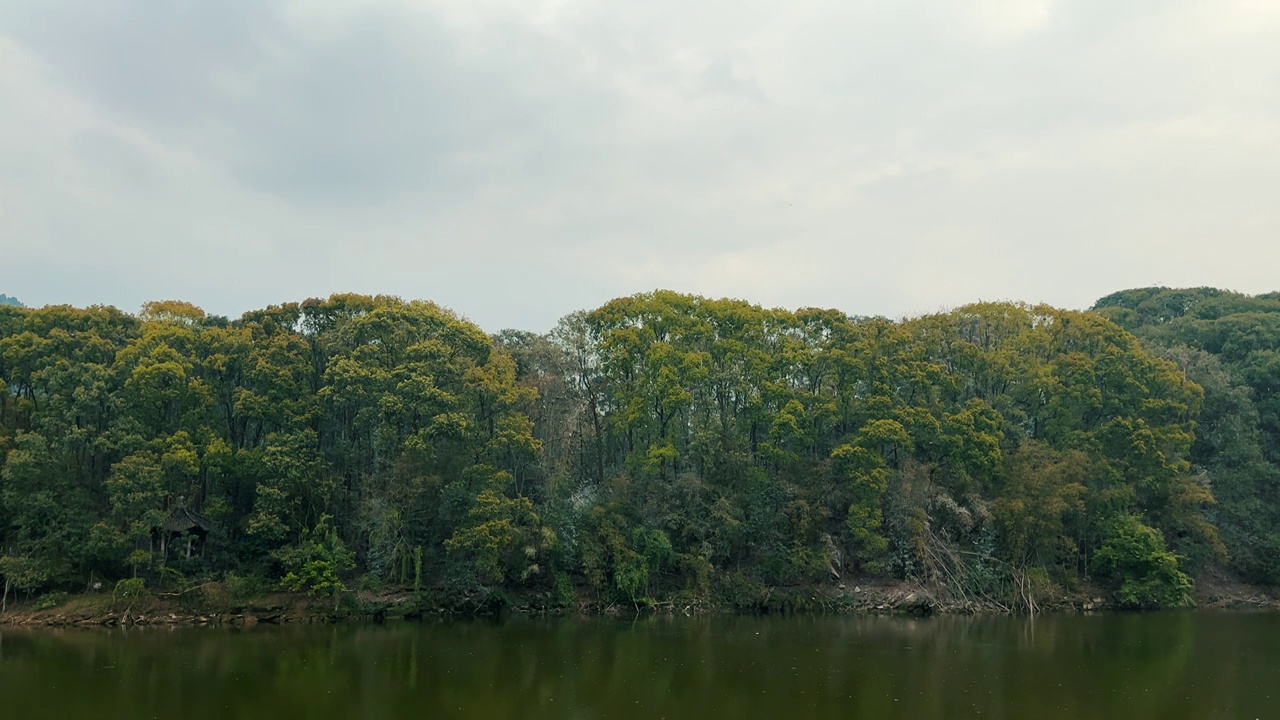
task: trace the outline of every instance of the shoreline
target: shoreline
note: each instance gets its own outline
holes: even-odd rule
[[[0,627],[77,627],[208,626],[250,628],[261,625],[364,623],[376,624],[391,620],[415,621],[431,618],[457,618],[505,616],[582,617],[649,615],[775,615],[826,614],[922,616],[943,615],[1027,615],[994,602],[954,597],[914,582],[870,582],[864,585],[852,584],[769,589],[762,602],[748,606],[700,601],[665,600],[644,605],[606,604],[584,599],[569,605],[553,603],[542,593],[509,596],[499,593],[475,594],[445,602],[436,593],[404,591],[380,594],[366,592],[348,596],[335,610],[334,601],[295,593],[276,593],[236,600],[219,597],[216,590],[197,597],[179,593],[150,593],[131,602],[121,602],[104,593],[86,593],[69,596],[56,606],[37,609],[38,599],[12,603],[0,619]],[[1248,610],[1280,610],[1280,588],[1262,588],[1235,582],[1211,581],[1198,588],[1193,609]],[[1105,612],[1127,612],[1097,593],[1064,594],[1038,601],[1036,615]]]

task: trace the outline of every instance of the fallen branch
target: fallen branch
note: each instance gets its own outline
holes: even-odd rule
[[[159,596],[172,597],[178,597],[187,593],[212,585],[219,584],[215,581],[211,581],[206,583],[177,592],[165,593],[155,593]]]

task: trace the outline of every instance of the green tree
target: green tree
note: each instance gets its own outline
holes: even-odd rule
[[[281,585],[289,590],[304,591],[317,596],[332,595],[336,612],[340,604],[341,595],[348,590],[341,577],[345,573],[355,568],[354,556],[341,541],[330,516],[326,514],[320,516],[315,526],[303,530],[298,542],[276,552],[285,570]]]

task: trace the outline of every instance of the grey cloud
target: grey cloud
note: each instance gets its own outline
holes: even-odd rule
[[[87,0],[19,0],[0,12],[7,34],[51,65],[64,82],[105,109],[150,128],[184,128],[221,109],[214,83],[215,72],[253,62],[260,56],[265,42],[281,34],[280,25],[269,3],[241,0],[212,3],[190,2],[158,3],[147,0],[118,0],[110,2]]]
[[[0,8],[0,93],[19,100],[0,124],[0,238],[6,256],[45,269],[0,290],[33,301],[117,302],[129,308],[155,296],[183,295],[229,315],[259,304],[344,289],[433,297],[487,325],[545,328],[563,313],[621,294],[663,286],[779,304],[836,306],[852,312],[899,315],[985,298],[1015,298],[1081,307],[1115,288],[1159,282],[1271,289],[1267,268],[1280,261],[1272,196],[1280,175],[1272,159],[1280,152],[1280,15],[1248,0],[1090,1],[922,0],[898,3],[821,0],[619,4],[592,0],[416,3],[397,0],[155,3],[138,0],[20,0]]]
[[[281,18],[280,3],[120,3],[80,2],[42,8],[19,23],[30,49],[52,64],[62,79],[118,116],[168,142],[225,159],[232,174],[243,183],[295,202],[355,204],[383,201],[392,193],[478,184],[497,160],[506,169],[538,168],[566,130],[553,105],[572,98],[580,122],[606,110],[571,84],[546,95],[529,92],[537,63],[555,52],[540,38],[513,24],[495,29],[500,57],[489,51],[472,58],[431,13],[379,7],[351,18],[329,37],[310,37]]]

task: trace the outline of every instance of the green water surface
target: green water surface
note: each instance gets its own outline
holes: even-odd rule
[[[0,630],[0,718],[276,718],[960,718],[1136,718],[1187,719],[1280,717],[1280,614],[1190,612],[1186,613],[1041,616],[1036,618],[950,617],[919,619],[856,617],[572,619],[399,623],[382,626],[318,626],[246,629]]]

